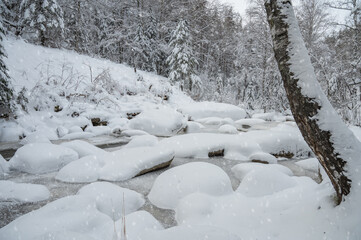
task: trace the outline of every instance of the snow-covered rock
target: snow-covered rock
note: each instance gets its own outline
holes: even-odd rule
[[[255,171],[259,170],[260,169],[268,169],[272,171],[277,172],[275,171],[281,172],[289,176],[291,176],[293,175],[292,171],[288,168],[284,166],[277,164],[269,164],[267,165],[259,163],[243,163],[235,165],[232,169],[231,169],[234,174],[236,178],[242,181],[245,176],[250,172],[254,170]]]
[[[289,176],[279,171],[274,171],[273,169],[263,168],[264,169],[259,169],[251,171],[245,175],[236,191],[245,195],[249,197],[259,197],[272,194],[279,191],[296,186],[297,182]]]
[[[148,135],[150,134],[146,132],[141,130],[128,129],[126,130],[121,130],[120,136],[127,137],[139,136],[144,135]],[[114,129],[113,130],[114,132]]]
[[[51,236],[69,232],[70,237],[82,235],[88,239],[111,239],[112,235],[112,220],[106,215],[98,211],[95,201],[91,198],[84,196],[78,195],[76,196],[70,196],[62,198],[50,203],[39,209],[23,215],[4,227],[0,229],[0,239],[12,240],[25,239],[35,240],[36,239],[53,239]]]
[[[273,112],[269,112],[265,113],[257,113],[252,115],[252,118],[258,119],[262,119],[266,121],[277,121],[282,122],[286,121],[286,116],[283,115],[279,113]]]
[[[36,132],[29,134],[19,142],[23,145],[24,145],[32,143],[51,143],[49,139],[44,135],[40,133]]]
[[[88,126],[85,130],[85,132],[88,132],[94,134],[95,136],[104,135],[110,135],[110,134],[112,130],[109,126],[98,126],[94,127],[92,126]]]
[[[220,133],[231,134],[238,134],[237,128],[232,125],[228,124],[223,124],[225,125],[220,126],[218,130]]]
[[[199,192],[217,196],[228,194],[233,192],[230,180],[227,174],[220,168],[212,164],[200,162],[193,162],[169,169],[158,176],[148,196],[148,198],[152,203],[158,207],[168,209],[174,209],[177,205],[180,199],[194,192]]]
[[[73,126],[69,128],[69,133],[78,133],[83,132],[83,129],[79,126]]]
[[[259,125],[267,123],[266,122],[266,121],[262,119],[250,118],[246,119],[241,119],[234,122],[235,126],[238,128],[243,129],[247,129],[255,125]]]
[[[322,167],[319,162],[317,158],[309,158],[311,159],[302,160],[295,163],[297,165],[303,168],[303,169],[317,172]]]
[[[50,197],[50,193],[49,191],[45,186],[36,184],[22,183],[17,183],[10,181],[0,181],[0,201],[7,201],[30,202],[36,202],[46,200]]]
[[[249,158],[251,161],[265,163],[273,164],[277,163],[277,158],[272,155],[268,153],[262,152],[258,152],[250,155]]]
[[[202,131],[200,130],[204,128],[204,127],[201,123],[190,121],[188,121],[187,124],[186,133],[196,133]]]
[[[218,125],[218,126],[226,124],[232,125],[235,122],[230,118],[212,117],[208,117],[206,118],[196,119],[195,121],[202,124],[207,125]]]
[[[181,112],[188,115],[194,120],[211,117],[230,118],[234,120],[238,120],[246,117],[247,113],[243,109],[233,105],[224,103],[206,102],[196,102],[194,103],[186,104],[178,109]]]
[[[107,157],[105,161],[105,165],[100,169],[99,175],[100,179],[104,180],[113,181],[122,181],[127,180],[135,176],[153,168],[156,166],[164,164],[171,161],[174,157],[174,150],[168,149],[161,147],[135,147],[133,148],[124,148],[120,150],[112,152]]]
[[[144,197],[140,194],[134,191],[124,188],[118,186],[114,184],[106,182],[96,182],[90,184],[83,187],[79,190],[78,195],[86,196],[92,199],[96,202],[97,209],[101,212],[107,215],[115,221],[119,220],[122,216],[122,209],[124,206],[124,211],[126,215],[136,211],[143,206],[145,202]]]
[[[55,178],[60,181],[64,182],[75,183],[85,183],[94,182],[99,179],[99,173],[100,169],[104,164],[103,160],[96,156],[92,155],[88,155],[83,157],[68,164],[61,169],[58,173]]]
[[[85,141],[79,140],[72,140],[74,141],[66,142],[65,142],[60,145],[72,149],[77,152],[80,158],[89,155],[93,155],[98,156],[102,155],[106,153],[107,152]]]
[[[56,132],[59,138],[61,138],[70,132],[69,131],[67,128],[66,128],[62,126],[60,126],[56,128]]]
[[[158,143],[158,138],[152,135],[141,135],[139,136],[133,136],[131,140],[128,144],[123,147],[127,148],[142,147],[149,147],[156,146]]]
[[[144,111],[137,116],[133,119],[129,121],[129,127],[133,129],[141,130],[145,131],[150,134],[158,136],[173,136],[187,125],[183,116],[183,115],[171,108],[167,107],[160,107],[157,109],[148,109]]]
[[[28,144],[18,149],[13,157],[9,161],[11,169],[15,169],[16,170],[34,174],[50,172],[58,170],[67,164],[77,159],[78,159],[78,154],[73,150],[69,148],[63,146],[45,143],[34,143],[32,144]]]
[[[61,139],[66,140],[81,139],[85,139],[90,138],[95,136],[95,134],[89,132],[85,132],[81,131],[83,132],[75,132],[64,135]]]

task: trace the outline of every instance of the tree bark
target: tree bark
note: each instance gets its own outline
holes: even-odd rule
[[[337,204],[341,203],[343,198],[350,193],[353,180],[352,176],[354,172],[349,170],[355,166],[359,167],[360,157],[359,157],[361,145],[352,133],[343,122],[331,106],[316,79],[310,59],[305,48],[290,0],[268,0],[265,4],[268,20],[271,30],[275,56],[294,118],[305,140],[313,151],[329,177],[336,192],[336,200]]]

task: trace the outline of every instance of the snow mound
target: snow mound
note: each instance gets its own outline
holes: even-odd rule
[[[124,148],[120,150],[110,153],[105,160],[105,165],[100,170],[99,175],[99,179],[111,181],[122,181],[127,180],[137,175],[158,165],[164,164],[170,161],[174,158],[174,151],[160,147],[137,147],[135,148]]]
[[[274,164],[277,163],[277,158],[272,155],[268,153],[260,152],[256,152],[258,153],[254,153],[248,157],[252,161],[264,163]]]
[[[102,161],[93,155],[88,155],[72,162],[63,167],[58,173],[55,178],[60,181],[64,182],[77,183],[85,183],[94,182],[99,179],[99,171],[101,167],[105,163],[101,164]]]
[[[73,132],[68,134],[67,134],[60,138],[64,140],[83,139],[87,139],[95,136],[95,134],[88,132]]]
[[[162,225],[149,213],[145,211],[138,211],[133,213],[126,215],[125,220],[126,218],[126,226],[127,238],[130,239],[158,239],[156,238],[149,238],[149,235],[151,232],[163,230],[164,229]],[[116,228],[118,237],[120,240],[121,232],[121,228],[119,227],[120,228]],[[119,220],[116,222],[116,226],[122,226],[122,222],[123,221]]]
[[[231,125],[235,122],[230,118],[226,118],[214,117],[209,117],[205,118],[197,119],[195,121],[202,124],[207,125],[222,125],[227,124]]]
[[[148,198],[152,203],[158,207],[168,209],[174,209],[177,205],[180,199],[192,193],[197,192],[205,193],[216,196],[228,194],[233,192],[230,180],[227,174],[220,168],[212,164],[200,162],[194,162],[175,167],[168,170],[157,177],[149,194]]]
[[[203,118],[213,117],[226,118],[230,118],[234,120],[238,120],[246,117],[246,113],[244,109],[238,107],[233,105],[224,103],[208,102],[194,102],[196,103],[184,104],[186,105],[181,107],[177,110],[179,111],[190,116],[192,120],[195,120]]]
[[[35,143],[31,144],[28,144],[18,149],[15,154],[11,159],[9,163],[10,163],[11,168],[20,171],[35,174],[51,172],[58,170],[67,164],[77,159],[78,159],[78,154],[73,150],[69,148],[62,146],[45,143]]]
[[[252,115],[252,118],[265,120],[266,121],[277,121],[282,122],[286,121],[286,116],[285,116],[280,113],[273,112],[269,112],[267,113],[257,113]]]
[[[112,225],[111,218],[97,210],[95,202],[90,198],[78,195],[79,196],[71,196],[59,199],[46,205],[38,210],[33,211],[18,218],[6,226],[0,229],[0,239],[12,240],[25,239],[29,239],[33,240],[38,239],[51,239],[53,234],[57,235],[62,232],[70,232],[71,237],[79,234],[89,236],[89,239],[111,239]]]
[[[108,153],[107,152],[87,142],[80,140],[74,140],[72,141],[63,143],[60,145],[71,149],[72,149],[77,152],[80,158],[86,156],[91,155],[100,156],[106,153]]]
[[[148,109],[144,111],[137,116],[133,119],[129,121],[129,127],[133,129],[141,130],[145,131],[150,134],[158,136],[170,136],[174,135],[178,132],[185,127],[186,123],[183,115],[171,108],[163,106],[156,109]]]
[[[265,169],[269,169],[270,171],[277,172],[281,172],[289,176],[293,176],[293,175],[292,171],[288,168],[284,166],[277,164],[269,164],[267,165],[259,163],[243,163],[235,165],[232,169],[231,169],[234,174],[236,178],[242,181],[245,176],[250,172],[254,170],[255,171]]]
[[[94,127],[92,126],[88,126],[85,130],[85,132],[88,132],[94,134],[95,136],[104,135],[110,135],[112,129],[110,127],[106,126],[98,126]]]
[[[89,184],[83,187],[78,191],[78,195],[86,196],[92,199],[96,202],[97,209],[101,212],[107,215],[115,221],[119,220],[122,216],[122,209],[124,205],[125,215],[136,211],[143,206],[145,202],[144,197],[140,194],[134,191],[124,188],[118,186],[114,184],[106,182],[97,182]],[[124,202],[122,201],[124,196]]]
[[[317,172],[320,168],[322,168],[317,158],[309,158],[311,159],[302,160],[295,163],[297,165],[303,168],[303,169]]]
[[[236,191],[245,195],[249,197],[259,197],[273,194],[280,191],[293,187],[297,185],[296,181],[289,176],[279,171],[275,171],[272,169],[265,168],[263,169],[259,169],[251,171],[245,175]]]
[[[141,130],[127,129],[128,130],[124,130],[122,131],[121,129],[121,133],[120,136],[128,137],[139,136],[144,135],[148,135],[150,134],[146,132]]]
[[[252,127],[256,125],[261,125],[266,123],[266,121],[262,119],[257,119],[252,118],[248,119],[241,119],[234,122],[234,124],[237,128],[242,129],[247,129]]]
[[[190,121],[188,121],[187,124],[186,133],[196,133],[201,131],[201,129],[205,128],[201,123]]]
[[[36,202],[46,200],[50,197],[50,193],[49,191],[45,186],[36,184],[22,183],[17,183],[10,181],[0,181],[0,201],[11,201],[13,200],[21,202]]]
[[[221,126],[220,126],[218,130],[220,133],[229,134],[238,134],[237,128],[232,125],[228,124],[226,124]]]
[[[142,135],[138,136],[133,136],[131,140],[128,144],[123,147],[127,148],[142,147],[149,147],[156,146],[158,143],[158,138],[152,135]]]
[[[49,139],[49,138],[42,134],[37,132],[33,132],[35,133],[28,134],[25,138],[20,141],[20,144],[24,145],[32,143],[51,143]]]

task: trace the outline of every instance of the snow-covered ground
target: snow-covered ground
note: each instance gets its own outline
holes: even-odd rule
[[[279,240],[300,239],[318,240],[323,239],[361,239],[361,218],[360,199],[349,199],[338,206],[334,206],[332,185],[307,146],[292,118],[278,113],[250,114],[240,107],[210,102],[196,103],[159,76],[143,72],[135,74],[131,68],[100,59],[95,59],[70,52],[39,47],[16,40],[6,40],[5,47],[9,57],[7,61],[16,91],[20,91],[22,86],[26,86],[29,92],[28,112],[19,109],[19,117],[11,122],[0,121],[0,144],[2,150],[11,147],[17,148],[16,153],[1,151],[9,156],[7,162],[0,154],[0,239],[56,239],[60,240],[71,239],[113,240],[119,239],[125,226],[128,239],[211,239],[215,240],[234,239],[275,239]],[[361,140],[361,128],[351,127],[356,136]],[[53,112],[57,105],[62,111]]]

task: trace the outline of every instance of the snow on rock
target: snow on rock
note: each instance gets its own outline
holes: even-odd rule
[[[146,132],[141,130],[128,129],[126,130],[121,130],[121,132],[120,136],[128,137],[137,136],[144,135],[148,135],[150,134]],[[114,132],[114,129],[113,130]]]
[[[72,132],[74,133],[70,133],[65,135],[60,139],[66,140],[81,139],[85,139],[90,138],[95,136],[95,134],[88,132]]]
[[[144,205],[145,201],[142,195],[134,191],[124,188],[118,186],[114,184],[107,182],[97,182],[89,184],[83,187],[78,191],[78,195],[86,196],[92,199],[96,202],[97,209],[101,212],[107,215],[115,221],[119,220],[122,216],[122,210],[123,206],[126,215],[130,213],[134,212]],[[122,201],[124,196],[124,202]]]
[[[232,125],[228,124],[226,124],[221,126],[220,126],[218,130],[220,133],[229,134],[238,134],[237,128]]]
[[[104,162],[96,156],[92,155],[88,155],[72,162],[63,167],[58,173],[55,178],[60,181],[64,182],[75,183],[85,183],[94,182],[99,179],[99,171],[102,166]]]
[[[220,125],[227,124],[231,125],[235,122],[230,118],[226,118],[214,117],[206,117],[208,118],[204,118],[195,120],[197,122],[206,125]]]
[[[206,193],[212,195],[218,196],[232,193],[233,192],[230,180],[227,174],[220,168],[212,164],[201,162],[194,162],[175,167],[168,170],[157,177],[149,194],[148,198],[152,203],[158,207],[168,209],[175,209],[180,199],[192,193],[197,192]]]
[[[159,231],[164,229],[162,225],[149,213],[145,211],[138,211],[129,214],[125,216],[126,222],[126,229],[127,239],[156,239],[158,238],[149,238],[149,234],[155,231]],[[121,219],[116,222],[116,227],[118,239],[120,239],[121,233],[122,220]]]
[[[45,186],[36,184],[22,183],[17,183],[10,181],[0,181],[0,201],[12,201],[14,200],[20,202],[36,202],[46,200],[50,197],[50,193],[49,191]]]
[[[69,130],[66,128],[62,126],[60,126],[56,128],[56,132],[59,138],[61,138],[69,133]]]
[[[83,129],[79,126],[73,126],[69,128],[69,133],[79,133],[83,132]]]
[[[236,191],[245,195],[249,197],[259,197],[272,194],[279,191],[296,186],[296,181],[289,176],[279,171],[275,171],[272,169],[266,168],[261,169],[257,169],[256,171],[253,170],[245,175]]]
[[[136,117],[129,121],[129,127],[133,129],[141,130],[145,131],[150,134],[158,136],[171,136],[176,134],[182,129],[186,126],[186,123],[183,115],[173,109],[168,107],[163,106],[156,109],[149,109],[145,110],[138,115]]]
[[[311,159],[302,160],[295,163],[297,165],[303,168],[303,169],[317,172],[320,168],[322,168],[317,158],[309,158]]]
[[[144,171],[149,170],[159,165],[165,164],[171,161],[174,157],[174,150],[168,149],[161,147],[135,147],[133,148],[124,148],[117,151],[111,152],[105,161],[105,165],[100,170],[100,179],[104,180],[113,181],[124,181],[143,173]]]
[[[24,129],[20,126],[18,125],[14,122],[8,121],[10,122],[2,122],[2,124],[0,124],[0,142],[15,142],[19,141],[19,138],[24,135]]]
[[[33,132],[35,133],[28,134],[25,138],[20,141],[20,144],[25,145],[31,143],[51,143],[49,139],[49,138],[42,134],[37,132]]]
[[[187,124],[186,133],[196,133],[202,131],[200,130],[205,128],[201,123],[190,121],[188,121]]]
[[[243,129],[247,129],[255,125],[261,125],[266,123],[266,121],[262,119],[248,118],[250,119],[241,119],[234,122],[234,125],[238,128]]]
[[[66,142],[65,142],[60,145],[72,149],[78,153],[79,157],[83,157],[88,155],[92,155],[99,156],[104,154],[107,153],[107,152],[85,141],[79,140],[72,140],[74,141]]]
[[[112,220],[106,215],[98,211],[94,200],[86,196],[77,195],[62,198],[50,203],[39,209],[26,214],[18,218],[6,226],[0,229],[0,239],[12,240],[25,239],[29,239],[33,240],[38,239],[53,239],[52,234],[57,235],[65,232],[69,232],[71,236],[84,235],[84,237],[89,236],[89,239],[111,239],[112,233]]]
[[[0,157],[0,177],[7,175],[7,174],[9,171],[9,162],[5,160],[2,156],[1,154]]]
[[[208,102],[193,102],[195,103],[186,104],[178,109],[181,113],[186,114],[190,116],[192,120],[195,120],[203,118],[213,117],[226,118],[230,118],[234,120],[238,120],[246,117],[246,113],[244,109],[238,107],[233,105],[224,103]]]
[[[250,155],[249,158],[251,161],[265,163],[273,164],[277,163],[277,158],[272,155],[268,153],[262,152],[258,152]]]
[[[58,170],[67,164],[77,159],[78,159],[78,154],[73,150],[69,148],[62,146],[52,144],[44,143],[34,143],[32,144],[28,144],[18,149],[13,157],[9,161],[11,168],[20,171],[35,174],[57,171]]]
[[[152,135],[142,135],[138,136],[133,136],[129,143],[128,144],[123,147],[125,148],[144,147],[149,147],[156,146],[158,143],[158,138]]]
[[[256,171],[259,169],[268,169],[275,172],[281,172],[289,176],[291,176],[293,175],[292,171],[288,168],[284,166],[277,164],[269,164],[267,165],[259,163],[242,163],[236,165],[231,169],[237,179],[241,180],[250,172],[254,170]]]
[[[257,113],[252,115],[252,118],[257,119],[261,119],[267,121],[277,121],[282,122],[286,121],[286,116],[283,115],[279,113],[273,112],[269,112],[265,113]]]
[[[112,129],[110,127],[106,126],[100,126],[92,127],[94,126],[90,126],[85,129],[85,132],[88,132],[94,134],[95,136],[104,135],[110,135]]]

